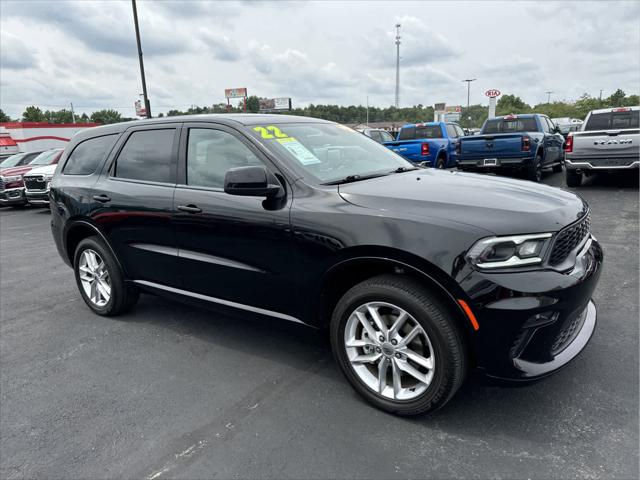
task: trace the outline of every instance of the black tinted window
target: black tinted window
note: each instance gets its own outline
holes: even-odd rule
[[[104,136],[89,139],[77,145],[69,157],[62,171],[65,175],[89,175],[95,172],[98,167],[112,148],[117,138],[117,134]]]
[[[114,176],[121,178],[170,183],[174,182],[171,165],[172,157],[172,151],[175,129],[164,129],[162,130],[151,130],[137,131],[131,134],[117,159]]]
[[[597,130],[620,129],[639,128],[640,111],[634,111],[610,112],[591,114],[585,127],[587,131]]]
[[[420,126],[416,128],[415,138],[418,139],[427,138],[432,139],[439,138],[443,138],[442,128],[438,125],[432,126]]]
[[[398,138],[398,140],[411,140],[415,139],[416,129],[415,127],[403,127],[400,131]]]
[[[527,118],[519,118],[503,119],[501,118],[489,120],[486,122],[482,131],[483,134],[500,133],[507,133],[522,132],[537,131],[538,129],[535,118],[533,117],[529,117]]]
[[[224,178],[227,171],[232,168],[246,166],[259,166],[263,164],[249,148],[234,136],[226,132],[217,130],[193,128],[189,130],[187,157],[187,184],[195,186],[218,188],[224,188]]]

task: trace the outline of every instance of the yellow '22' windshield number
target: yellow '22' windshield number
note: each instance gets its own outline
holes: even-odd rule
[[[288,135],[282,132],[278,127],[273,125],[265,127],[258,126],[253,128],[253,130],[260,133],[262,139],[286,138],[288,138]]]

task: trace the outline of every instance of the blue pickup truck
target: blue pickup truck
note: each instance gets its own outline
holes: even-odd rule
[[[540,182],[543,168],[553,168],[554,173],[562,171],[563,151],[565,140],[560,131],[547,116],[539,114],[525,114],[521,115],[510,115],[491,118],[485,121],[479,135],[461,138],[458,160],[458,169],[468,171],[478,171],[498,173],[513,172],[523,172],[528,179]]]
[[[387,147],[412,162],[439,168],[446,168],[455,166],[457,161],[459,140],[465,134],[459,124],[442,122],[430,122],[426,123],[409,124],[402,127],[399,132],[396,141],[382,143]]]

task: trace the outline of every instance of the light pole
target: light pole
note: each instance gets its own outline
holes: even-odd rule
[[[136,0],[132,0],[132,3],[134,22],[138,52],[139,57],[139,61],[141,76],[144,101],[145,105],[146,117],[151,118],[150,104],[147,93],[143,59],[138,21],[137,11],[136,4]]]
[[[463,82],[467,82],[468,89],[467,102],[467,110],[469,109],[470,103],[470,83],[478,79],[472,78],[474,79],[466,79],[461,81]]]
[[[367,128],[369,125],[369,96],[367,96],[366,99],[367,100],[366,105],[366,122]]]
[[[401,39],[400,32],[401,24],[397,23],[396,26],[396,44],[397,48],[396,69],[396,77],[395,100],[395,107],[399,109],[399,101],[400,87],[399,83],[400,79],[399,63],[400,59],[400,49]]]
[[[550,104],[550,97],[552,93],[555,93],[552,91],[548,91],[544,93],[548,94],[546,95],[548,96],[547,103],[548,104]]]

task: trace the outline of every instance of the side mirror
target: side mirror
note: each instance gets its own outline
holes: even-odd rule
[[[272,198],[279,196],[282,191],[282,187],[278,184],[273,184],[269,183],[269,176],[265,167],[259,166],[248,166],[233,168],[226,172],[224,182],[224,189],[225,193],[232,195],[261,197]]]

